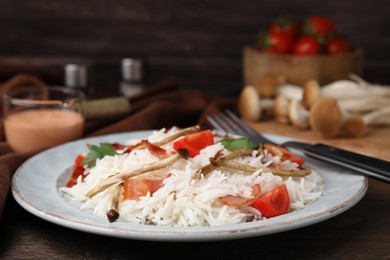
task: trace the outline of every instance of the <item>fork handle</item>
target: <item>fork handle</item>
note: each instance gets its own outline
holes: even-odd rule
[[[355,153],[338,148],[330,146],[323,144],[316,144],[309,147],[306,147],[303,152],[308,156],[312,157],[354,170],[375,178],[390,182],[390,162],[367,156]]]

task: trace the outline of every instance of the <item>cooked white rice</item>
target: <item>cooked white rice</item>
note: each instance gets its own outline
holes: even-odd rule
[[[235,172],[222,168],[215,170],[199,179],[193,178],[196,171],[209,163],[209,158],[215,155],[217,151],[224,149],[221,143],[217,143],[202,150],[198,156],[185,160],[179,160],[170,167],[155,171],[146,177],[160,179],[170,174],[164,181],[164,186],[155,192],[152,197],[149,193],[138,201],[133,200],[121,201],[119,207],[119,221],[134,223],[181,227],[225,225],[263,219],[260,212],[250,206],[233,207],[222,204],[218,198],[227,195],[236,195],[251,198],[253,184],[260,184],[263,195],[285,182],[291,201],[290,211],[300,209],[320,196],[318,185],[308,177],[304,178],[284,178],[259,170],[249,175],[239,172]],[[134,150],[128,154],[108,156],[96,161],[96,167],[86,170],[86,176],[83,183],[79,177],[77,184],[70,188],[60,188],[64,193],[70,195],[71,200],[81,202],[81,210],[90,211],[99,216],[106,217],[106,213],[110,210],[113,192],[117,184],[91,198],[84,196],[87,192],[111,175],[120,172],[135,170],[144,165],[159,160],[146,149],[141,150]],[[254,151],[252,156],[235,160],[254,167],[267,166],[273,162],[278,162],[279,158],[266,154],[266,164],[262,163],[263,158]],[[177,129],[173,128],[167,132],[163,129],[156,131],[147,138],[150,142],[156,142],[174,133]],[[282,163],[284,169],[298,169],[295,163],[287,161]],[[169,152],[173,150],[171,143],[162,147]],[[140,140],[129,140],[128,144],[136,143]],[[143,174],[142,178],[146,178]]]

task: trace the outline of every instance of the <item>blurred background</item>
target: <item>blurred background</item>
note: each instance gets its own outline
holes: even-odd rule
[[[242,73],[242,50],[245,45],[255,43],[259,32],[266,29],[277,16],[288,15],[301,21],[309,16],[318,14],[329,16],[334,22],[339,30],[346,35],[355,46],[364,50],[363,78],[373,83],[390,84],[390,2],[386,0],[348,0],[326,1],[294,0],[265,0],[261,1],[253,0],[238,1],[234,0],[169,0],[165,1],[99,0],[70,1],[65,0],[8,0],[0,2],[0,80],[3,81],[20,72],[31,73],[40,77],[49,84],[63,84],[63,65],[69,63],[84,63],[90,67],[90,83],[106,95],[116,95],[121,78],[120,63],[122,58],[143,58],[147,65],[147,81],[152,83],[169,76],[176,76],[184,88],[195,88],[226,96],[237,96],[243,86]]]

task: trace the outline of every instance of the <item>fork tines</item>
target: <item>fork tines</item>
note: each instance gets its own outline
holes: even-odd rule
[[[225,111],[214,115],[208,116],[207,119],[213,128],[226,134],[235,134],[247,137],[255,141],[260,142],[270,142],[264,137],[263,137],[246,123],[229,110],[225,110]]]

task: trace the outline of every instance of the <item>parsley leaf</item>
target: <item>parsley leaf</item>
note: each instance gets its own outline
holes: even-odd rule
[[[237,139],[223,139],[221,142],[222,144],[227,150],[232,151],[240,149],[248,148],[253,149],[258,149],[259,145],[259,144],[246,138],[239,138]]]
[[[100,145],[91,145],[88,153],[81,163],[83,165],[87,165],[88,168],[94,168],[96,164],[96,160],[99,159],[103,158],[105,156],[112,156],[117,154],[116,151],[111,144],[107,143],[100,143]]]

